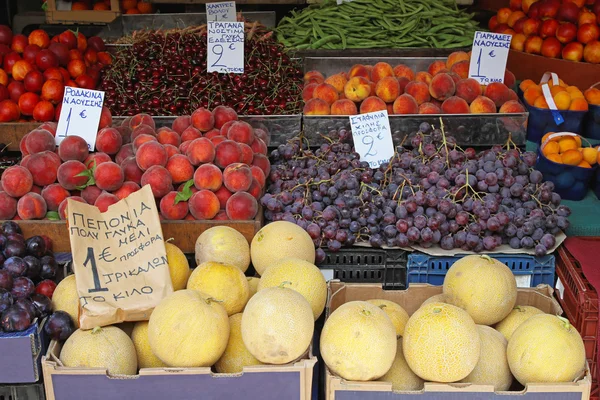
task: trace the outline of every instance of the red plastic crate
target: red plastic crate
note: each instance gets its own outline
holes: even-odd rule
[[[580,264],[563,245],[558,251],[558,256],[556,260],[556,272],[558,279],[556,285],[556,296],[567,317],[582,336],[586,351],[586,357],[590,366],[592,381],[591,400],[599,400],[600,394],[597,379],[597,369],[598,365],[597,354],[598,317],[599,305],[597,292],[584,275]],[[595,239],[600,246],[600,238]]]

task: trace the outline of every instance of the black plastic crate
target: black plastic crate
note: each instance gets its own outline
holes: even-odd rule
[[[14,385],[0,385],[0,400],[45,400],[44,386],[42,382],[34,384]]]
[[[326,251],[326,260],[318,266],[323,270],[333,270],[333,279],[338,279],[343,282],[354,283],[380,283],[384,289],[406,290],[408,252],[401,250],[388,250],[369,248],[354,247],[352,248],[344,248],[337,252]]]

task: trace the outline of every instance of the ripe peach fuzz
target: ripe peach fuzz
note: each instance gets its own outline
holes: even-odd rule
[[[504,83],[495,82],[486,86],[484,93],[484,96],[488,97],[495,103],[496,107],[501,107],[505,102],[509,100],[510,95],[508,87]]]
[[[257,200],[261,200],[260,199],[263,193],[263,189],[260,185],[257,180],[253,178],[252,183],[250,187],[247,192]]]
[[[325,80],[325,83],[330,85],[334,87],[338,93],[340,93],[344,91],[345,84],[346,84],[348,80],[345,75],[339,73],[333,75],[329,77]]]
[[[113,192],[114,195],[120,200],[121,200],[127,197],[131,194],[140,190],[140,186],[136,183],[131,181],[127,181],[123,183],[123,184],[120,188]]]
[[[466,102],[470,104],[476,97],[482,94],[481,86],[477,80],[470,78],[459,80],[459,82],[456,85],[456,96],[463,98]]]
[[[266,177],[268,177],[270,173],[271,167],[269,159],[264,155],[260,154],[255,154],[254,158],[252,162],[252,165],[257,166],[263,171]]]
[[[169,144],[177,147],[181,144],[181,139],[180,135],[176,132],[172,130],[167,128],[159,131],[156,136],[159,143],[164,145]]]
[[[378,97],[374,96],[370,96],[361,103],[360,108],[360,113],[368,113],[378,111],[382,111],[387,110],[387,105],[383,100]]]
[[[393,110],[394,114],[418,114],[418,104],[412,96],[408,94],[403,94],[396,99],[393,104]]]
[[[153,119],[150,115],[144,113],[140,113],[133,116],[129,121],[129,127],[134,130],[139,126],[142,125],[146,125],[152,129],[153,130],[157,129],[156,128],[155,122]]]
[[[100,130],[97,135],[95,147],[96,147],[96,151],[102,152],[111,155],[117,154],[121,147],[123,143],[123,139],[119,131],[114,128],[107,127]]]
[[[350,79],[346,84],[344,89],[344,93],[347,99],[351,100],[355,102],[359,102],[367,98],[371,93],[371,86],[368,80],[361,76],[357,76]]]
[[[405,94],[411,95],[414,98],[418,105],[422,104],[426,102],[429,102],[431,98],[428,85],[426,83],[418,81],[414,81],[407,84],[404,90]]]
[[[244,164],[239,163],[235,163],[226,167],[223,173],[223,183],[228,190],[232,192],[236,192],[245,191],[249,188],[252,182],[252,173],[249,166]]]
[[[224,168],[231,164],[238,163],[242,160],[242,151],[240,147],[236,142],[229,140],[224,140],[215,146],[215,150],[214,163],[220,168]]]
[[[320,83],[324,82],[325,79],[323,75],[318,71],[312,70],[313,71],[308,71],[304,76],[304,82],[306,83],[311,81],[315,81],[316,83]]]
[[[215,147],[209,139],[204,138],[200,138],[192,141],[187,148],[185,153],[189,159],[192,165],[196,166],[202,163],[208,163],[213,161],[215,157]]]
[[[432,75],[427,72],[423,71],[419,71],[415,76],[415,81],[426,83],[428,86],[433,78]]]
[[[53,211],[57,211],[60,204],[63,200],[70,196],[70,193],[59,184],[55,183],[50,185],[43,188],[41,194],[47,205],[48,210]]]
[[[169,172],[171,174],[173,183],[176,184],[186,182],[192,178],[194,173],[194,168],[187,156],[180,154],[176,154],[169,159],[165,167]]]
[[[26,194],[18,200],[17,207],[17,212],[19,216],[22,220],[42,219],[45,217],[47,210],[47,206],[45,201],[42,196],[36,193],[31,192]]]
[[[347,75],[349,80],[351,80],[351,78],[358,77],[362,77],[369,81],[371,80],[371,74],[369,70],[365,65],[357,64],[350,68],[348,75]]]
[[[522,113],[526,112],[526,110],[524,106],[517,100],[509,100],[500,107],[499,112],[500,113]]]
[[[242,121],[235,121],[231,125],[227,131],[227,135],[225,135],[228,139],[239,143],[243,143],[249,145],[254,141],[254,135],[252,126],[246,122]]]
[[[265,154],[265,156],[268,152],[268,150],[267,146],[263,140],[257,137],[256,137],[254,141],[251,146],[251,150],[255,153]]]
[[[33,154],[45,151],[54,151],[56,146],[54,137],[49,131],[40,129],[36,129],[27,134],[25,141],[25,146],[29,154]]]
[[[308,102],[309,100],[313,98],[313,93],[318,84],[316,83],[311,83],[306,85],[305,85],[302,92],[302,97],[304,102]]]
[[[415,79],[415,74],[413,70],[409,67],[403,64],[399,64],[393,68],[394,75],[398,78],[406,77],[409,81],[411,81]]]
[[[309,99],[305,104],[303,108],[303,114],[308,115],[330,115],[330,105],[325,101],[321,99],[317,98]]]
[[[254,153],[252,149],[249,145],[242,143],[238,143],[242,152],[242,156],[240,162],[249,165],[253,162],[252,161]]]
[[[194,186],[199,190],[205,189],[210,190],[214,192],[218,190],[223,184],[223,174],[220,169],[213,164],[203,164],[196,170],[193,176],[194,182]]]
[[[226,213],[230,220],[249,220],[254,219],[258,211],[258,204],[256,199],[248,193],[244,192],[239,192],[234,194],[227,200],[226,207]]]
[[[172,126],[172,130],[176,131],[177,133],[182,134],[184,130],[191,126],[191,116],[187,115],[183,115],[185,116],[179,116],[173,121]]]
[[[162,217],[167,220],[183,220],[188,214],[189,210],[187,201],[180,201],[175,205],[175,199],[178,193],[175,191],[171,191],[165,196],[161,200],[159,205],[160,211]]]
[[[85,201],[86,203],[90,204],[94,204],[96,200],[100,195],[103,191],[96,186],[94,185],[90,185],[85,188],[80,192],[81,196]]]
[[[258,182],[261,187],[264,187],[266,183],[266,178],[263,171],[259,167],[255,166],[251,166],[251,171],[253,178],[254,179]]]
[[[126,158],[134,156],[134,152],[132,144],[127,144],[123,146],[122,146],[120,150],[118,152],[115,157],[115,161],[117,164],[121,164],[123,160],[127,159]]]
[[[462,60],[464,61],[459,61],[452,65],[450,69],[450,71],[455,73],[460,76],[461,79],[467,79],[469,76],[470,61],[466,60]]]
[[[593,165],[597,163],[598,154],[599,154],[597,149],[593,148],[582,148],[581,151],[583,158],[583,160],[587,162],[588,164]]]
[[[218,190],[214,192],[217,197],[219,201],[220,207],[221,210],[225,210],[227,200],[234,194],[228,190],[225,186],[221,186]],[[196,190],[195,188],[192,189]]]
[[[192,125],[196,128],[202,132],[206,132],[210,130],[214,127],[214,117],[211,111],[201,107],[197,109],[192,113],[191,118]]]
[[[371,80],[376,83],[382,79],[386,77],[393,77],[394,73],[393,69],[391,65],[385,62],[377,62],[373,67],[371,71]]]
[[[433,62],[429,65],[427,72],[433,76],[437,74],[440,71],[446,69],[447,71],[446,63],[443,61],[438,60]]]
[[[7,194],[6,192],[0,191],[0,220],[10,220],[16,215],[17,211],[17,200]]]
[[[177,154],[181,154],[178,148],[177,147],[170,144],[166,144],[165,146],[164,144],[165,150],[166,150],[168,159]]]
[[[33,185],[33,178],[28,169],[22,166],[15,165],[6,169],[3,173],[1,179],[2,188],[9,196],[17,198],[22,196],[29,192]]]
[[[400,85],[397,79],[393,76],[386,76],[377,82],[375,90],[375,94],[386,103],[392,103],[401,93],[400,89]]]
[[[208,190],[200,190],[192,195],[189,200],[188,203],[189,210],[195,219],[200,220],[209,220],[214,218],[220,210],[220,205],[219,200],[213,192]]]
[[[121,167],[117,164],[111,161],[109,162],[103,163],[96,167],[94,171],[94,179],[97,187],[103,190],[110,191],[114,191],[120,188],[124,181],[124,175]]]
[[[446,63],[446,68],[450,70],[451,70],[452,66],[457,63],[463,61],[467,61],[467,63],[470,59],[469,54],[463,51],[458,51],[451,53],[448,57]],[[505,21],[503,22],[499,20],[500,23],[505,23]]]
[[[461,98],[456,96],[452,96],[443,102],[441,108],[444,113],[449,114],[466,114],[471,112],[469,106],[465,100]]]
[[[561,55],[562,49],[562,45],[556,37],[549,37],[544,39],[542,43],[541,49],[541,53],[544,57],[551,58],[557,58]]]
[[[220,105],[213,109],[213,113],[215,121],[215,129],[219,129],[226,123],[230,121],[234,121],[238,120],[238,116],[236,112],[230,107]]]
[[[102,163],[112,161],[110,157],[106,153],[98,152],[97,153],[93,153],[88,156],[84,162],[85,166],[89,169],[90,169],[99,165]]]
[[[436,105],[430,102],[426,102],[419,105],[418,113],[421,114],[441,114],[442,110]]]
[[[40,186],[46,186],[56,182],[58,170],[61,164],[60,158],[54,153],[46,150],[45,152],[33,154],[28,157],[27,163],[23,162],[22,163],[30,172],[33,178],[33,184]]]
[[[441,73],[434,76],[429,86],[429,91],[432,97],[438,100],[442,101],[454,95],[456,88],[454,81],[449,75],[444,73]]]
[[[470,105],[470,113],[496,113],[496,106],[492,100],[484,96],[478,96]]]
[[[155,198],[161,198],[173,189],[172,180],[170,173],[163,167],[158,165],[154,165],[144,172],[141,179],[140,186],[143,187],[148,184],[151,188],[153,194]]]
[[[108,192],[104,191],[99,195],[94,204],[99,210],[101,212],[106,212],[110,206],[118,202],[119,198],[113,194],[112,194]]]
[[[136,160],[140,169],[144,171],[155,165],[165,166],[168,160],[167,156],[166,151],[162,145],[155,141],[148,141],[150,142],[143,143],[137,150],[135,154]]]
[[[346,99],[338,100],[331,105],[331,115],[354,115],[358,114],[358,110],[356,105],[353,101]]]
[[[335,87],[327,83],[321,83],[316,86],[313,91],[313,98],[320,99],[324,101],[329,105],[330,105],[334,102],[339,99],[338,91]]]

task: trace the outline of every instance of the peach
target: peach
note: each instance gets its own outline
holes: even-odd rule
[[[25,145],[27,150],[29,154],[33,154],[45,151],[54,151],[56,146],[54,137],[49,131],[40,129],[35,129],[28,134],[26,140]]]
[[[498,22],[497,15],[493,15],[488,22],[488,29],[493,32],[494,32],[496,28],[499,24]]]
[[[563,153],[569,150],[577,150],[579,146],[579,144],[575,138],[570,136],[565,136],[567,137],[560,137],[558,141],[560,152]]]
[[[396,77],[390,76],[386,76],[377,82],[375,90],[375,94],[386,103],[391,103],[401,94],[400,89],[400,85]]]
[[[271,167],[269,159],[264,155],[260,154],[255,154],[254,158],[252,162],[252,165],[257,166],[262,170],[266,177],[268,177],[270,172]]]
[[[577,26],[573,23],[569,22],[565,22],[560,25],[557,29],[556,33],[556,37],[560,43],[565,44],[569,43],[575,40],[577,36]]]
[[[173,190],[172,179],[170,173],[163,167],[159,165],[154,165],[144,172],[141,179],[140,186],[150,185],[153,194],[155,198],[161,198],[171,191]]]
[[[600,36],[600,27],[596,24],[586,23],[578,27],[577,35],[577,39],[579,43],[586,44],[597,40]],[[16,65],[23,61],[18,61],[13,68],[13,78],[14,76],[14,72]]]
[[[225,210],[229,219],[232,220],[250,220],[254,219],[258,211],[258,204],[256,199],[248,193],[244,192],[239,192],[233,194],[227,201]]]
[[[57,211],[61,220],[66,220],[67,218],[67,208],[69,199],[86,204],[88,204],[82,197],[78,196],[72,196],[68,198],[63,200],[60,204]]]
[[[75,160],[83,162],[88,157],[89,153],[88,146],[85,140],[78,136],[69,136],[63,139],[58,148],[58,154],[62,161]]]
[[[206,190],[217,191],[223,184],[223,174],[219,168],[212,164],[203,164],[195,171],[193,176],[194,182],[195,187],[199,190],[208,189]]]
[[[380,98],[375,96],[371,96],[366,99],[361,103],[360,108],[360,113],[366,113],[378,111],[382,111],[387,110],[386,103]]]
[[[505,102],[509,100],[510,95],[508,87],[504,83],[495,82],[486,86],[484,93],[484,96],[488,97],[495,103],[496,107],[501,107]]]
[[[496,106],[492,100],[487,97],[483,96],[478,96],[470,105],[470,112],[475,114],[478,113],[496,113]]]
[[[561,160],[563,164],[576,166],[577,165],[583,160],[583,156],[582,155],[578,150],[574,149],[569,149],[571,150],[567,150],[560,155],[561,156]]]
[[[133,116],[129,121],[129,127],[134,130],[139,126],[142,125],[146,125],[150,127],[154,130],[156,129],[155,121],[153,119],[150,115],[144,113],[140,113]]]
[[[33,185],[33,177],[29,170],[22,166],[16,165],[8,168],[3,172],[1,181],[3,190],[10,196],[17,198],[22,196],[29,192]]]
[[[403,94],[405,91],[405,87],[411,82],[408,78],[404,77],[400,77],[398,78],[397,79],[399,84],[400,90],[400,94]]]
[[[138,165],[135,157],[131,156],[122,161],[120,165],[123,171],[124,179],[126,181],[132,181],[136,183],[140,184],[144,171],[141,170]]]
[[[304,102],[308,102],[309,100],[313,98],[314,89],[316,88],[318,84],[316,83],[313,83],[305,85],[302,91],[302,97]]]
[[[527,36],[536,35],[538,32],[541,25],[541,21],[539,19],[535,18],[528,18],[524,23],[522,29],[522,34],[524,34],[527,38]],[[513,42],[515,38],[513,35]]]
[[[562,49],[562,45],[556,37],[547,37],[542,43],[541,49],[541,53],[544,57],[551,58],[558,58],[561,54]]]
[[[470,104],[476,97],[481,95],[482,91],[481,86],[477,80],[470,78],[466,78],[468,79],[463,79],[456,84],[456,96],[463,98],[466,102]]]
[[[225,211],[222,208],[217,214],[217,215],[212,219],[216,221],[225,220],[229,220],[229,219]]]
[[[114,155],[118,153],[123,143],[123,139],[120,133],[117,129],[113,128],[102,128],[98,133],[96,138],[96,142],[95,146],[96,150],[110,155]]]
[[[94,204],[99,210],[99,211],[103,213],[107,211],[109,207],[110,206],[118,202],[119,198],[113,194],[112,194],[105,191],[100,194],[96,200]]]
[[[562,58],[566,60],[578,62],[582,60],[583,56],[583,49],[584,49],[582,44],[578,42],[573,42],[566,44],[562,51]]]
[[[583,58],[586,62],[594,64],[600,64],[600,41],[592,41],[586,44],[583,53]]]
[[[37,102],[34,108],[32,115],[34,120],[39,121],[50,121],[55,119],[55,111],[54,106],[51,102],[44,100]]]
[[[88,156],[84,162],[85,166],[89,169],[90,169],[99,165],[103,163],[112,161],[110,157],[106,153],[98,152],[97,153],[93,153]]]
[[[147,134],[142,134],[135,137],[132,142],[134,153],[137,152],[140,147],[144,144],[148,142],[153,142],[151,141],[158,143],[158,142],[155,136]]]
[[[429,86],[429,92],[431,96],[441,101],[442,101],[454,95],[456,88],[454,81],[449,75],[444,73],[440,73],[433,77],[430,85]]]
[[[95,185],[91,185],[86,187],[81,191],[81,196],[85,201],[86,203],[90,204],[94,204],[96,200],[100,195],[103,191],[96,186]]]
[[[188,202],[189,210],[196,220],[209,220],[214,218],[220,210],[220,205],[219,200],[213,192],[208,190],[200,190],[192,195]]]
[[[442,112],[440,108],[436,105],[432,103],[428,102],[426,102],[419,105],[418,113],[421,114],[441,114]]]
[[[418,71],[415,77],[415,81],[426,83],[428,86],[433,78],[432,75],[427,72],[423,71],[420,71],[419,73]]]
[[[226,122],[233,121],[238,121],[238,116],[234,109],[230,107],[219,105],[213,109],[213,113],[215,122],[214,125],[216,129],[220,129]]]
[[[587,102],[585,99],[581,98],[573,98],[569,107],[569,110],[574,111],[588,111],[589,107]]]
[[[524,106],[517,100],[509,100],[500,107],[499,112],[500,113],[522,113],[526,112],[526,110]]]
[[[181,154],[174,154],[168,161],[165,167],[171,175],[174,184],[185,182],[192,179],[194,172],[194,168],[187,157]]]
[[[166,145],[168,144],[177,147],[179,146],[181,142],[181,138],[179,134],[176,132],[172,130],[168,129],[161,131],[157,133],[157,141],[161,144]]]
[[[114,195],[120,200],[121,200],[127,197],[131,194],[140,190],[140,186],[136,183],[131,181],[125,181],[120,188],[113,192]]]
[[[48,121],[41,124],[38,128],[39,129],[47,130],[48,131],[54,136],[56,136],[57,123]]]
[[[21,114],[28,116],[32,116],[36,105],[40,102],[40,98],[37,94],[30,92],[26,92],[19,97],[18,104]]]
[[[258,153],[266,155],[268,152],[268,150],[267,146],[263,140],[259,138],[255,138],[255,139],[251,146],[251,151],[252,149],[253,153]]]
[[[211,143],[215,146],[224,141],[228,139],[227,138],[219,135],[220,136],[216,136],[210,139]]]
[[[360,64],[356,64],[350,68],[349,72],[347,76],[350,81],[352,79],[350,78],[358,77],[362,77],[369,81],[371,80],[371,74],[368,67]]]
[[[215,128],[205,133],[204,136],[205,138],[210,139],[216,136],[221,136],[221,134],[220,130]]]
[[[504,80],[504,84],[508,87],[510,88],[515,87],[516,83],[516,78],[514,74],[510,71],[507,68],[505,71]]]
[[[306,115],[330,115],[330,108],[329,104],[325,101],[317,98],[313,98],[306,102],[303,109],[303,113]]]
[[[431,97],[430,98],[430,93],[428,85],[426,83],[418,81],[414,81],[407,84],[404,90],[405,94],[411,95],[419,105],[425,102],[429,102]]]
[[[215,122],[213,114],[208,110],[202,107],[197,109],[192,113],[191,118],[192,125],[196,128],[202,132],[206,132],[210,130],[214,127]]]
[[[585,98],[590,104],[595,105],[600,105],[600,89],[598,88],[588,88],[584,93]]]
[[[393,104],[393,110],[394,114],[418,114],[419,106],[417,102],[411,95],[407,94],[403,94],[396,99]]]
[[[444,61],[436,60],[430,64],[427,70],[428,73],[432,75],[432,76],[437,74],[440,71],[444,69],[450,69],[446,67],[446,63]]]
[[[254,129],[255,137],[260,139],[268,146],[270,142],[270,136],[266,127],[263,128],[256,128]]]
[[[230,127],[237,121],[228,121],[219,129],[220,135],[224,136],[226,137]]]
[[[470,60],[469,54],[463,51],[458,51],[451,53],[448,57],[446,63],[446,68],[450,70],[452,70],[452,68],[456,63],[460,62],[465,61],[468,63]]]
[[[115,161],[117,164],[121,164],[123,160],[124,160],[129,157],[135,156],[133,146],[132,144],[127,144],[123,146],[122,146],[120,150],[118,152],[115,157]]]
[[[99,165],[95,168],[94,173],[94,179],[97,187],[102,190],[110,191],[114,191],[120,188],[124,181],[124,175],[123,171],[119,165],[113,162],[107,162]]]
[[[189,210],[187,201],[180,201],[176,203],[176,198],[179,193],[175,191],[171,191],[165,196],[160,200],[160,204],[159,206],[162,217],[167,220],[183,220],[188,214]]]
[[[393,68],[394,75],[398,78],[406,77],[410,82],[411,81],[415,79],[415,73],[411,68],[406,65],[402,64],[398,65]]]
[[[260,185],[257,180],[253,178],[252,183],[250,187],[247,192],[248,193],[254,197],[255,199],[260,200],[261,197],[263,192],[263,189]]]
[[[568,110],[571,104],[571,97],[568,92],[564,91],[553,96],[556,105],[559,110]]]
[[[394,73],[393,69],[391,65],[385,62],[377,62],[373,67],[371,71],[371,80],[376,83],[382,79],[386,77],[393,77]]]
[[[219,189],[214,192],[217,197],[219,201],[220,207],[220,209],[224,210],[225,209],[227,200],[231,197],[233,193],[228,190],[225,186],[221,186]]]
[[[183,115],[185,116],[179,116],[173,121],[172,126],[172,130],[180,134],[182,134],[187,128],[191,126],[192,122],[191,121],[191,116],[187,115]]]
[[[55,153],[48,151],[44,152],[38,153],[29,156],[27,162],[26,167],[32,175],[34,184],[40,186],[46,186],[56,182],[58,169],[61,164],[61,160]]]
[[[469,106],[465,100],[457,96],[453,96],[443,101],[441,108],[443,113],[450,114],[466,114],[471,112]]]
[[[517,51],[524,51],[524,47],[525,41],[527,37],[525,34],[521,33],[516,33],[518,34],[514,35],[511,41],[510,48]]]
[[[101,129],[112,126],[112,115],[109,109],[105,106],[103,106],[101,111],[101,115],[99,124],[98,129]]]
[[[17,207],[17,212],[19,216],[22,220],[43,219],[46,215],[47,210],[47,206],[45,201],[42,196],[36,193],[30,193],[32,192],[26,194],[18,200]]]
[[[325,80],[325,83],[330,85],[334,87],[337,92],[340,93],[344,91],[345,84],[346,84],[348,80],[346,76],[340,73],[332,75]],[[307,85],[307,87],[309,86],[311,85]],[[313,96],[309,97],[312,98]]]
[[[252,165],[250,169],[253,177],[259,184],[261,188],[265,186],[266,182],[266,178],[264,172],[257,166]]]
[[[545,109],[549,109],[549,107],[543,95],[540,95],[540,96],[536,98],[533,104],[534,107],[539,108]]]
[[[461,79],[467,79],[469,76],[470,61],[466,60],[462,60],[464,61],[459,61],[452,65],[450,71],[455,73],[460,76]]]
[[[509,27],[514,28],[517,22],[527,16],[526,15],[525,13],[521,11],[515,11],[510,14],[508,19],[506,22]]]
[[[359,102],[367,98],[371,93],[371,86],[368,80],[363,77],[357,76],[350,79],[346,84],[344,89],[344,93],[347,99],[351,100],[355,102]]]
[[[70,196],[70,193],[59,184],[55,183],[50,185],[43,188],[41,192],[41,195],[46,203],[48,210],[53,211],[57,211],[60,204],[63,200]]]
[[[339,99],[338,91],[335,87],[327,83],[321,83],[316,86],[313,91],[313,98],[324,100],[329,106],[334,102]]]
[[[26,75],[30,72],[34,70],[34,68],[31,64],[31,63],[25,60],[19,60],[13,65],[12,69],[12,73],[13,79],[17,80],[18,81],[23,81]]]
[[[577,19],[577,25],[580,26],[587,23],[594,24],[596,24],[597,20],[597,16],[591,11],[585,8],[582,8],[579,12]],[[599,7],[600,10],[600,6],[596,6]]]
[[[538,32],[540,37],[544,39],[548,37],[554,37],[556,36],[556,32],[559,26],[559,25],[558,21],[552,18],[548,18],[550,19],[546,19],[542,22]]]
[[[223,173],[223,183],[229,191],[233,192],[246,191],[250,186],[252,182],[252,174],[251,170],[249,166],[241,163],[235,163],[226,167]]]
[[[6,193],[7,192],[0,191],[0,220],[9,220],[13,218],[17,212],[17,200]]]
[[[355,102],[347,99],[338,100],[331,105],[331,115],[354,115],[358,114],[358,110]]]
[[[199,165],[203,163],[208,163],[213,161],[215,157],[215,147],[212,142],[208,139],[204,138],[195,139],[188,145],[185,153],[189,159],[191,163],[195,166]]]
[[[304,81],[305,83],[311,81],[317,81],[317,83],[323,83],[325,79],[323,75],[318,71],[312,70],[313,71],[308,71],[304,76]]]
[[[254,135],[252,126],[246,122],[242,121],[235,121],[230,127],[227,132],[226,137],[230,140],[232,140],[239,143],[243,143],[249,145],[254,141]]]
[[[155,141],[150,141],[141,145],[137,150],[135,154],[135,157],[139,167],[143,171],[144,171],[155,165],[165,166],[168,160],[166,151],[162,145]]]
[[[240,162],[246,164],[250,165],[252,161],[254,153],[252,149],[249,145],[242,143],[238,143],[242,152],[242,157]]]
[[[192,126],[191,126],[187,128],[181,133],[181,142],[189,141],[202,137],[202,133],[198,130]]]
[[[535,101],[538,97],[543,95],[541,88],[537,85],[532,85],[525,90],[523,95],[524,99],[528,104],[533,105]]]

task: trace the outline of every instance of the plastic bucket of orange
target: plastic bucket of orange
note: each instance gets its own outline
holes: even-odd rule
[[[599,88],[600,82],[598,82],[585,91],[585,97],[589,104],[589,110],[584,119],[582,131],[582,135],[588,138],[595,139],[600,139],[600,86]]]
[[[592,147],[583,147],[582,138],[577,134],[569,132],[560,132],[556,133],[549,133],[543,136],[542,143],[538,150],[538,156],[536,167],[544,176],[544,180],[554,182],[555,190],[564,200],[580,200],[584,198],[590,188],[596,173],[598,154],[598,150]]]

